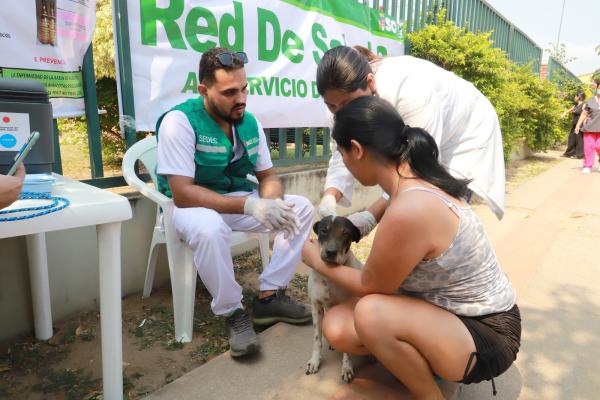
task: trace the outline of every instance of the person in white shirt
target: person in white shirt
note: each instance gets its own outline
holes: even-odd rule
[[[317,69],[317,88],[329,110],[334,114],[356,97],[374,95],[389,101],[399,113],[407,125],[424,129],[432,135],[440,150],[439,160],[455,178],[470,180],[469,189],[482,198],[500,220],[504,215],[505,171],[501,132],[497,115],[490,101],[469,82],[428,61],[410,56],[402,56],[382,58],[376,56],[366,48],[360,47],[339,46],[328,50],[324,55]],[[344,166],[334,140],[331,140],[332,153],[323,194],[318,210],[322,216],[336,214],[337,203],[343,206],[350,206],[355,180]],[[364,211],[350,215],[351,219],[364,235],[374,228],[384,211],[387,203],[387,196],[385,195]]]
[[[229,335],[230,353],[234,358],[255,353],[259,348],[258,340],[249,318],[242,305],[242,289],[235,279],[230,250],[230,231],[275,232],[271,261],[259,276],[259,296],[253,307],[253,323],[264,325],[277,322],[302,323],[312,320],[310,307],[292,300],[284,292],[300,260],[302,247],[311,230],[314,210],[309,200],[301,196],[284,195],[283,185],[275,173],[262,127],[253,115],[245,111],[248,83],[243,65],[248,61],[246,54],[222,48],[212,48],[202,55],[199,71],[199,90],[201,97],[189,100],[172,108],[158,119],[156,130],[158,143],[157,175],[159,192],[173,198],[175,206],[172,222],[178,235],[194,253],[194,261],[201,279],[212,297],[211,307],[215,315],[224,315]]]

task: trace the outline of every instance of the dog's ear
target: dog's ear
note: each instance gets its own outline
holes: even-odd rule
[[[320,220],[316,222],[315,222],[313,226],[313,232],[316,234],[318,234],[319,227],[321,220]]]
[[[359,229],[352,223],[350,223],[351,228],[350,231],[351,231],[352,241],[356,242],[358,243],[361,239],[361,233]]]

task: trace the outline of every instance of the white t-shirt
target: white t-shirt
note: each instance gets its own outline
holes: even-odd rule
[[[471,179],[470,189],[482,197],[499,219],[503,217],[504,209],[505,183],[505,173],[501,132],[496,112],[488,99],[469,82],[444,69],[428,61],[409,56],[387,57],[373,66],[378,96],[390,102],[398,112],[406,124],[426,130],[435,140],[439,148],[441,162],[454,177]],[[339,204],[346,206],[350,205],[354,183],[354,179],[344,165],[340,154],[336,151],[336,143],[332,140],[332,153],[325,188],[334,187],[341,191],[343,196]]]
[[[196,137],[192,127],[189,121],[184,113],[178,110],[174,110],[165,115],[159,129],[159,134],[157,160],[157,173],[161,175],[173,175],[184,176],[193,178],[197,167],[194,160],[196,143]],[[266,140],[262,126],[257,119],[259,134],[259,138],[257,159],[255,170],[257,172],[263,171],[273,167],[269,149]],[[237,134],[234,127],[233,156],[231,162],[241,158],[245,150],[238,139]]]

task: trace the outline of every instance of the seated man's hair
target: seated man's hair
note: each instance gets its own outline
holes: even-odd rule
[[[208,85],[214,83],[215,79],[215,70],[222,69],[229,71],[239,69],[244,67],[244,63],[236,57],[233,57],[232,65],[223,65],[217,57],[219,54],[226,53],[232,53],[232,51],[226,48],[220,47],[215,47],[203,53],[199,65],[199,82]]]

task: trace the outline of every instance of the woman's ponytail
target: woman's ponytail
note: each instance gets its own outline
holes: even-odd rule
[[[404,163],[408,163],[415,175],[419,178],[428,182],[454,197],[467,197],[470,192],[467,186],[470,181],[454,178],[439,162],[439,151],[435,140],[424,129],[407,126],[391,104],[377,96],[362,96],[353,100],[336,113],[332,136],[339,146],[345,149],[349,149],[351,140],[355,140],[370,150],[377,156],[385,161],[394,163],[397,167]]]
[[[439,151],[436,143],[432,136],[427,133],[424,129],[411,127],[407,131],[408,141],[407,160],[413,172],[417,177],[426,181],[439,188],[451,196],[458,198],[467,198],[470,192],[467,186],[471,180],[458,179],[453,177],[439,161]]]

